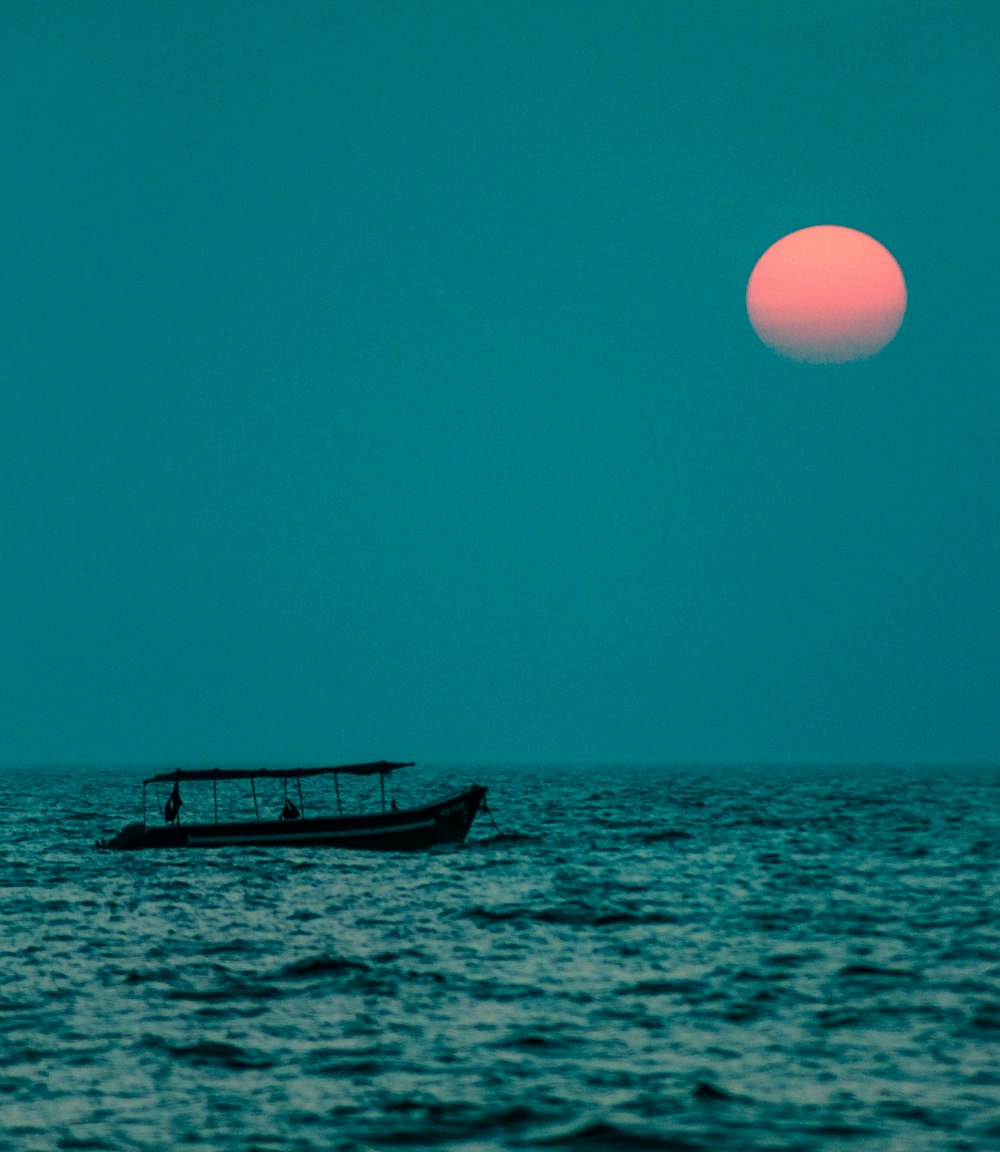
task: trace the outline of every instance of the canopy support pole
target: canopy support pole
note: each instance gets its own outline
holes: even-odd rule
[[[217,781],[213,779],[213,791],[214,813],[215,823],[218,824],[217,792]]]
[[[257,801],[256,791],[255,786],[254,779],[255,778],[251,777],[251,785],[256,818],[259,822],[259,811]]]
[[[343,812],[339,787],[338,774],[334,772],[334,779],[338,808],[338,813],[342,815]]]
[[[301,778],[297,777],[298,790],[300,801],[300,813],[303,818],[306,817],[303,798],[301,784]]]

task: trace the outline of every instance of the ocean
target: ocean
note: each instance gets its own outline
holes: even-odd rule
[[[508,767],[411,768],[397,775],[400,806],[473,781],[486,784],[497,829],[480,813],[465,847],[404,856],[293,848],[117,853],[93,851],[94,842],[140,815],[142,768],[2,769],[0,1056],[0,1147],[11,1150],[204,1148],[225,1152],[315,1152],[405,1148],[831,1152],[986,1152],[1000,1147],[1000,769],[815,767]]]

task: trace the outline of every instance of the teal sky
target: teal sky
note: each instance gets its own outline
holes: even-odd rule
[[[0,429],[2,714],[0,760],[36,762],[323,762],[383,757],[438,761],[985,761],[1000,755],[1000,432],[999,6],[944,3],[321,2],[9,3],[0,9]],[[898,338],[873,360],[839,367],[784,362],[758,342],[745,317],[744,286],[757,257],[783,233],[822,222],[871,232],[896,255],[909,284],[909,311]]]

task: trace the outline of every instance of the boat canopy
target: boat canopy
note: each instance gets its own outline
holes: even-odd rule
[[[259,768],[241,769],[237,768],[177,769],[155,775],[143,781],[144,785],[161,782],[192,781],[213,781],[270,778],[285,779],[325,775],[384,776],[400,768],[412,766],[414,762],[395,762],[379,761],[369,763],[335,766],[287,768]]]

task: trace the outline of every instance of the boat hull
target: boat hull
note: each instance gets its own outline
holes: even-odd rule
[[[145,849],[243,847],[325,847],[379,851],[414,851],[444,844],[458,844],[463,842],[486,794],[484,786],[475,786],[423,807],[362,815],[304,818],[292,820],[248,821],[208,824],[150,826],[143,824],[128,825],[112,839],[99,841],[97,848],[126,851]]]

